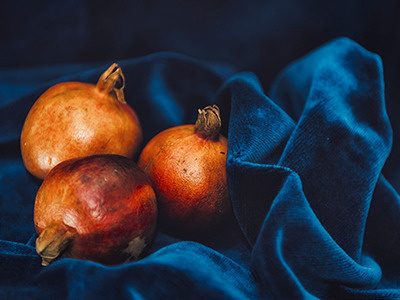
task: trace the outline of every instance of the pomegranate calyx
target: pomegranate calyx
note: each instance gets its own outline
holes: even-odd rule
[[[198,116],[197,120],[195,124],[195,133],[207,140],[217,140],[219,136],[221,125],[220,112],[218,106],[214,105],[212,106],[208,106],[203,109],[198,109]]]
[[[115,95],[118,101],[122,103],[126,103],[124,95],[125,79],[121,69],[117,63],[113,63],[100,77],[96,85],[99,91]]]
[[[71,228],[67,228],[66,226],[60,226],[57,224],[52,224],[44,229],[36,240],[36,250],[38,254],[42,257],[42,265],[45,266],[49,265],[49,264],[61,255],[63,251],[67,248],[76,233],[76,231]]]

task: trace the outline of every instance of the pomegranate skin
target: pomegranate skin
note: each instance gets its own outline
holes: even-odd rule
[[[123,95],[123,86],[124,78],[118,65],[113,64],[100,78],[96,85],[87,83],[73,82],[66,82],[57,84],[51,87],[37,99],[28,114],[23,127],[20,141],[22,158],[26,168],[31,174],[43,180],[51,169],[59,163],[72,158],[101,154],[116,154],[132,158],[137,153],[142,141],[142,129],[138,118],[135,112],[125,101]]]
[[[226,171],[227,139],[220,134],[214,139],[204,139],[195,132],[195,125],[182,125],[165,130],[158,134],[149,141],[140,155],[138,164],[146,173],[152,182],[157,195],[159,214],[159,222],[161,227],[168,232],[180,236],[196,238],[210,233],[230,214],[231,208]]]
[[[131,260],[139,259],[150,245],[154,236],[157,219],[157,207],[155,193],[145,173],[131,160],[119,155],[96,155],[88,157],[72,159],[61,163],[51,170],[39,189],[36,197],[34,211],[34,223],[36,231],[39,236],[36,242],[36,250],[42,257],[44,266],[61,257],[65,257],[89,260],[107,264],[116,264]]]

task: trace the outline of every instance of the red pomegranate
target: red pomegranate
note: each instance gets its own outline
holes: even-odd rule
[[[36,242],[36,250],[42,258],[42,264],[46,265],[58,258],[63,257],[76,258],[95,261],[106,264],[118,264],[130,259],[138,259],[151,244],[155,231],[157,216],[156,197],[150,182],[145,173],[130,159],[117,155],[96,155],[64,161],[53,168],[42,184],[37,193],[34,210],[34,225],[39,236]]]

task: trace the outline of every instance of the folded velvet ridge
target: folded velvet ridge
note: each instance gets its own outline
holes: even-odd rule
[[[43,268],[34,247],[33,209],[35,194],[41,184],[25,171],[19,151],[19,137],[25,117],[37,97],[53,84],[64,81],[79,81],[94,82],[107,64],[73,65],[34,69],[22,69],[0,76],[10,80],[1,82],[0,125],[0,198],[0,296],[35,299],[270,299],[325,298],[400,298],[400,235],[400,197],[381,173],[392,146],[392,130],[385,106],[383,69],[380,58],[348,38],[339,38],[322,46],[290,65],[280,73],[267,94],[254,73],[238,73],[231,67],[197,60],[176,53],[156,53],[143,57],[119,62],[126,78],[126,100],[135,109],[142,123],[145,142],[167,127],[194,122],[197,109],[214,103],[220,107],[223,125],[222,133],[228,137],[227,175],[235,219],[204,240],[182,240],[158,231],[151,249],[142,260],[111,267],[88,261],[72,259],[60,259]],[[14,88],[11,79],[35,74],[35,80],[22,87]]]

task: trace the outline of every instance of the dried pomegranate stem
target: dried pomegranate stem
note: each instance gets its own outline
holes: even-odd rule
[[[198,111],[198,116],[197,120],[195,124],[195,133],[199,135],[204,139],[217,140],[219,136],[221,125],[220,112],[218,106],[214,105],[212,106],[208,106],[201,110],[200,108]]]
[[[109,94],[115,94],[117,100],[122,103],[126,103],[124,95],[125,78],[120,67],[115,63],[113,63],[100,77],[96,85],[99,91],[102,91]]]
[[[64,226],[57,224],[52,224],[44,229],[36,240],[36,250],[38,254],[42,257],[42,265],[46,266],[56,259],[67,247],[72,240],[73,237],[76,232],[72,228],[68,228]]]

